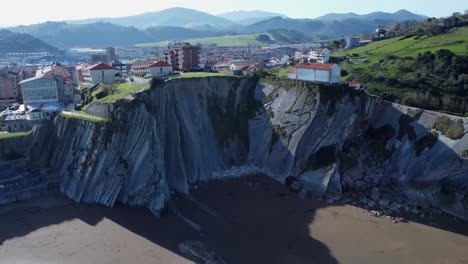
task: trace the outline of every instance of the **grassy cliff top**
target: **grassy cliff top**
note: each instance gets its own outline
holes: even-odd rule
[[[352,49],[343,50],[333,53],[333,56],[342,57],[347,55],[357,59],[362,58],[367,58],[370,63],[377,61],[389,54],[395,55],[401,57],[416,57],[419,53],[423,53],[427,51],[432,52],[442,49],[447,49],[458,55],[468,55],[468,27],[460,27],[462,28],[457,28],[448,33],[433,36],[411,37],[398,37],[372,43],[365,46]]]

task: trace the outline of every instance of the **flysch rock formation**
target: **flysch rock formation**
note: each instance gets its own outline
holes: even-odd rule
[[[163,83],[155,83],[152,88],[141,93],[131,102],[118,102],[111,107],[111,122],[99,123],[60,116],[50,123],[37,127],[26,137],[0,140],[0,158],[6,162],[13,152],[28,159],[28,168],[48,168],[61,191],[77,202],[96,203],[112,206],[117,202],[133,206],[146,206],[156,214],[168,206],[172,191],[188,193],[190,186],[215,179],[261,173],[288,184],[302,196],[313,195],[336,199],[349,196],[367,195],[364,201],[371,207],[375,204],[390,208],[399,207],[398,202],[408,200],[423,206],[438,208],[468,220],[468,162],[460,155],[468,146],[468,134],[454,140],[431,128],[436,119],[444,115],[454,120],[462,119],[465,131],[468,127],[468,119],[393,104],[341,85],[326,85],[280,79],[265,79],[229,77],[213,77],[173,80]]]

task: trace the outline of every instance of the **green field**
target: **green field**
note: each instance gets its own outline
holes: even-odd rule
[[[218,73],[200,72],[189,72],[185,73],[182,73],[178,76],[173,79],[186,78],[197,78],[210,77],[214,77],[227,76],[233,77],[235,76],[226,74]]]
[[[109,119],[96,116],[89,114],[83,111],[72,111],[70,112],[64,112],[60,113],[60,116],[64,118],[75,119],[87,121],[97,123],[103,123],[108,122],[111,120]]]
[[[108,95],[100,99],[96,99],[96,95],[104,90],[105,88],[110,86],[109,84],[101,85],[102,86],[92,93],[93,99],[90,103],[83,107],[83,110],[86,110],[92,103],[107,104],[114,103],[119,100],[129,96],[133,93],[132,92],[140,90],[148,86],[148,84],[132,84],[127,83],[123,84],[114,84],[114,90],[108,90]]]
[[[193,45],[199,45],[197,44],[205,45],[228,46],[250,46],[248,45],[257,46],[268,46],[272,43],[258,41],[256,38],[261,34],[248,34],[244,35],[226,36],[216,37],[202,38],[183,40],[190,43]],[[168,45],[169,41],[162,41],[164,42],[149,43],[139,44],[135,46],[142,47],[164,47]],[[273,38],[269,33],[262,33],[269,35],[272,40]]]
[[[333,53],[333,56],[341,57],[349,55],[352,59],[367,58],[372,63],[389,54],[395,55],[401,57],[409,56],[410,57],[416,57],[419,53],[423,53],[427,51],[433,52],[442,49],[448,49],[458,55],[468,55],[468,27],[463,27],[454,30],[450,33],[433,36],[411,37],[405,39],[401,37],[394,38],[382,41],[374,42],[366,46],[352,49],[343,50]]]
[[[28,131],[26,132],[21,132],[5,133],[0,133],[0,139],[4,139],[11,138],[21,137],[29,135],[33,132],[32,131]]]

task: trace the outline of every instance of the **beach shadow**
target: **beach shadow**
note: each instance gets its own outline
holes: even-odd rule
[[[6,241],[14,238],[23,237],[39,229],[75,220],[80,220],[92,226],[96,226],[106,218],[131,232],[175,253],[200,264],[200,259],[182,254],[178,248],[179,243],[186,241],[201,241],[207,248],[223,258],[229,263],[338,263],[326,245],[310,236],[310,226],[313,222],[315,211],[324,205],[313,201],[300,199],[285,186],[266,176],[259,175],[211,182],[192,192],[193,197],[211,209],[215,214],[208,213],[183,196],[175,196],[175,203],[183,215],[201,226],[201,232],[197,231],[172,213],[163,214],[159,220],[147,209],[130,208],[119,205],[112,209],[96,205],[79,205],[71,204],[47,209],[29,208],[15,209],[2,215],[0,219],[0,247]]]

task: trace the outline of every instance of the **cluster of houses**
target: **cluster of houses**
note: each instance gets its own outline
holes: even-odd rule
[[[106,48],[106,54],[92,55],[91,64],[83,64],[63,66],[57,63],[48,66],[36,67],[24,67],[16,65],[11,65],[4,69],[0,69],[0,108],[9,108],[2,112],[2,120],[1,130],[12,132],[28,130],[36,123],[53,118],[64,109],[74,109],[74,105],[79,104],[81,99],[79,86],[93,86],[100,83],[110,83],[131,80],[131,74],[143,77],[165,77],[170,76],[177,72],[202,71],[236,75],[251,76],[262,68],[288,65],[300,63],[288,72],[288,78],[293,79],[329,83],[340,83],[341,66],[334,64],[329,64],[330,56],[330,50],[326,48],[289,46],[285,47],[256,48],[250,47],[208,47],[203,49],[185,42],[175,42],[168,45],[159,57],[142,59],[124,63],[118,61],[114,48]]]

